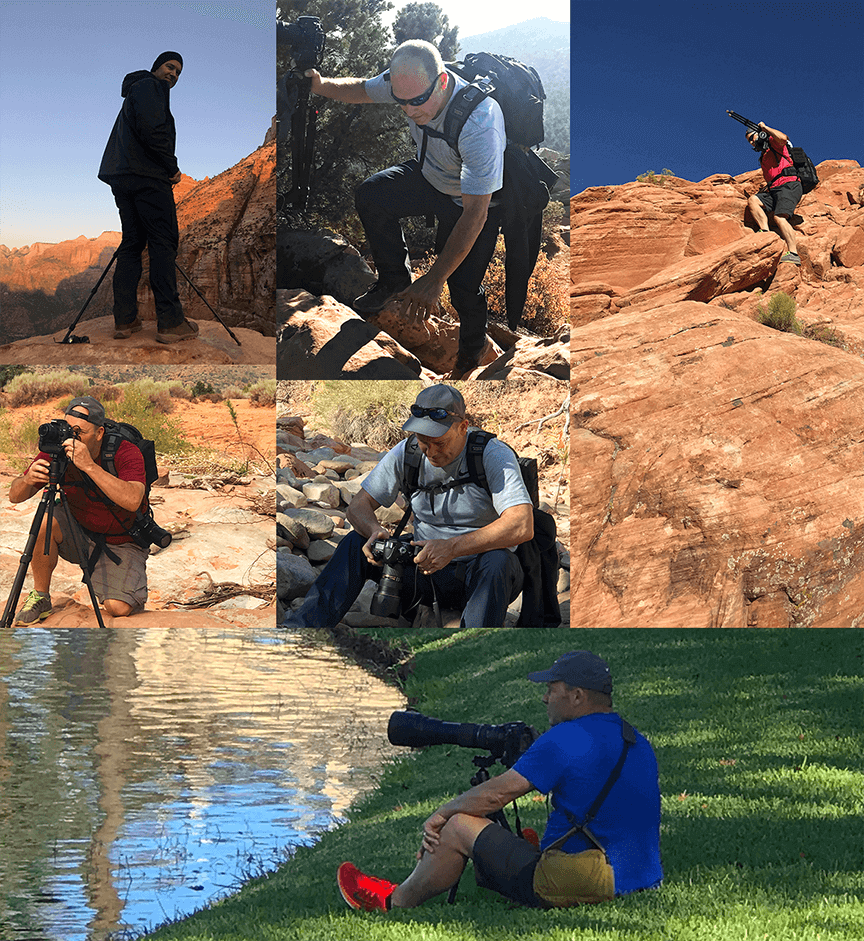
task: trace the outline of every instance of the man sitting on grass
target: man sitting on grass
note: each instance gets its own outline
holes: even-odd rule
[[[530,681],[548,684],[544,697],[550,726],[509,770],[469,790],[440,807],[424,822],[422,843],[413,873],[399,885],[363,873],[348,861],[340,866],[337,878],[342,897],[352,908],[370,910],[415,907],[456,885],[470,857],[474,861],[476,883],[525,906],[551,908],[598,902],[660,885],[663,877],[659,848],[660,800],[657,764],[651,744],[612,711],[612,681],[607,663],[589,651],[574,651],[561,656],[549,670],[527,674]],[[552,796],[552,810],[539,848],[490,821],[487,816],[534,789]],[[611,779],[611,788],[596,808],[597,799]],[[624,757],[617,780],[612,772]]]

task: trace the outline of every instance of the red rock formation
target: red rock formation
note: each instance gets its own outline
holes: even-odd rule
[[[120,232],[106,231],[97,237],[89,239],[82,235],[75,239],[56,243],[37,243],[17,249],[10,249],[0,244],[0,280],[11,290],[42,291],[47,295],[53,295],[59,282],[90,267],[102,264],[103,253],[108,249],[105,264],[119,243],[121,238]]]
[[[572,627],[851,627],[864,625],[864,435],[864,264],[861,223],[864,216],[864,172],[854,161],[829,161],[819,165],[820,186],[800,203],[799,245],[802,267],[778,262],[785,245],[778,237],[753,233],[742,223],[747,195],[758,187],[757,173],[735,178],[715,176],[696,184],[674,179],[662,185],[637,184],[591,189],[571,200],[573,243],[571,296],[572,492]],[[794,297],[803,323],[831,325],[844,345],[842,349],[756,323],[756,307],[779,289]]]

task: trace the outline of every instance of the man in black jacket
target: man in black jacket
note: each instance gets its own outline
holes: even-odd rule
[[[180,53],[166,51],[156,59],[150,71],[141,70],[125,75],[121,90],[124,102],[107,143],[98,174],[98,178],[110,185],[120,214],[123,236],[117,255],[117,262],[113,280],[114,296],[115,339],[127,338],[142,328],[137,309],[137,288],[142,270],[141,255],[146,246],[149,251],[149,278],[154,297],[158,324],[157,340],[165,344],[198,336],[198,325],[185,319],[177,290],[175,266],[179,237],[175,203],[172,188],[181,178],[175,154],[175,123],[170,111],[170,88],[176,84],[183,66]]]

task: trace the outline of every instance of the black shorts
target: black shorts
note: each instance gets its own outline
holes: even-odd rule
[[[802,183],[796,180],[791,182],[785,183],[774,189],[757,193],[757,197],[767,212],[774,214],[788,217],[794,214],[795,209],[803,195]]]
[[[534,872],[542,852],[527,841],[494,823],[482,830],[475,841],[472,854],[477,885],[495,891],[513,901],[528,907],[542,907],[544,902],[534,893],[533,884]]]

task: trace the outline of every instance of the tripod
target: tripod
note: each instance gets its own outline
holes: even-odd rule
[[[66,510],[67,518],[73,519],[65,493],[60,485],[68,465],[68,459],[56,454],[52,456],[49,468],[49,482],[42,495],[31,525],[29,534],[0,624],[0,629],[13,627],[15,610],[31,560],[43,518],[47,512],[45,535],[44,554],[49,556],[51,533],[55,504],[55,497],[59,496],[60,503]],[[82,571],[82,580],[87,586],[94,612],[100,628],[105,627],[93,587],[84,549],[80,541],[81,534],[75,525],[69,525],[71,534]]]
[[[727,113],[734,119],[747,127],[749,131],[754,131],[757,135],[757,139],[762,142],[766,142],[769,136],[766,131],[761,130],[759,126],[753,122],[745,118],[733,111],[727,110]]]
[[[96,283],[78,314],[68,329],[66,334],[60,342],[64,344],[79,343],[89,343],[89,337],[81,337],[71,336],[72,332],[84,313],[115,261],[120,249],[119,245],[109,262]],[[175,261],[175,267],[183,277],[187,281],[210,310],[213,315],[222,325],[238,346],[242,345],[240,341],[209,303],[191,279]]]

